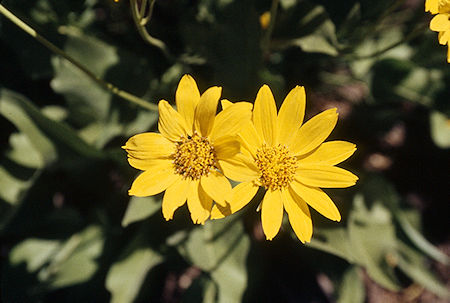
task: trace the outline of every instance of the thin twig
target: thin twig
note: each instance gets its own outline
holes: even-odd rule
[[[153,7],[156,0],[151,0],[149,5],[149,9],[148,13],[144,18],[143,16],[145,13],[145,6],[140,9],[137,0],[130,0],[131,9],[133,20],[140,35],[143,40],[149,44],[156,47],[160,49],[167,59],[172,60],[172,57],[166,46],[164,42],[158,39],[151,36],[148,32],[145,26],[151,19],[151,15],[153,11]],[[142,3],[142,5],[147,5],[147,3]]]
[[[148,102],[126,91],[122,90],[97,76],[82,64],[70,56],[65,52],[61,49],[56,46],[48,40],[39,34],[32,28],[16,16],[10,11],[2,5],[0,3],[0,13],[16,25],[25,32],[31,36],[42,44],[51,51],[56,54],[62,57],[71,63],[82,72],[102,87],[114,94],[130,102],[140,106],[151,111],[157,111],[158,109],[157,105]]]

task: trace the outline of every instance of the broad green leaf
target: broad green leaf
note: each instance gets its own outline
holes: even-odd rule
[[[128,303],[134,302],[149,271],[155,266],[159,264],[163,261],[163,257],[157,252],[146,245],[146,233],[141,233],[136,236],[116,262],[109,269],[106,279],[106,287],[111,294],[111,303]]]
[[[353,248],[357,263],[365,267],[369,276],[377,283],[386,288],[395,291],[400,289],[392,267],[387,261],[388,257],[397,248],[397,240],[390,212],[379,203],[373,205],[370,210],[365,207],[363,196],[357,195],[354,201],[354,206],[349,218],[349,225],[348,230],[352,248]]]
[[[132,223],[145,219],[150,216],[157,212],[157,211],[161,209],[161,201],[155,201],[155,197],[139,197],[131,196],[128,206],[123,219],[122,220],[122,226],[125,227]]]
[[[9,172],[2,166],[0,166],[0,198],[10,204],[15,205],[22,199],[24,194],[32,184],[35,178],[33,177],[28,180],[21,180],[14,176]]]
[[[30,273],[36,271],[41,268],[44,264],[48,262],[55,253],[60,246],[60,241],[32,238],[30,238],[21,242],[12,249],[9,257],[11,264],[16,266],[24,261],[27,265],[27,269]]]
[[[347,229],[343,228],[321,228],[319,229],[315,229],[315,234],[310,243],[306,244],[307,246],[333,254],[352,263],[356,262],[355,257],[353,253],[353,248],[351,245]],[[296,238],[296,237],[293,233],[293,237]]]
[[[38,277],[40,281],[48,284],[50,288],[60,288],[86,282],[94,275],[98,268],[97,258],[102,254],[104,239],[103,231],[97,226],[90,226],[69,238],[59,249],[48,266],[40,271]]]
[[[361,276],[360,269],[356,266],[350,266],[350,268],[344,273],[341,284],[339,285],[338,292],[338,297],[337,302],[342,303],[361,303],[365,302],[365,287]]]
[[[9,141],[10,145],[10,150],[6,151],[6,156],[11,160],[23,166],[36,169],[44,167],[45,164],[43,158],[36,148],[33,145],[28,136],[23,133],[14,133],[10,135]]]
[[[445,114],[435,111],[430,114],[431,131],[431,135],[433,140],[435,144],[441,148],[450,148],[450,118],[445,115]]]
[[[328,16],[323,6],[312,3],[302,2],[302,4],[295,9],[290,8],[286,11],[290,17],[280,25],[284,30],[279,32],[281,37],[276,36],[273,43],[273,47],[277,49],[283,49],[287,47],[298,46],[305,52],[326,54],[332,56],[337,56],[339,44],[337,40],[335,25]],[[288,3],[288,7],[293,5]]]
[[[22,96],[6,89],[2,89],[0,92],[0,114],[2,115],[17,127],[22,133],[26,134],[30,142],[39,153],[42,160],[45,164],[49,164],[57,159],[57,151],[53,143],[40,128],[39,122],[48,123],[49,119],[42,115],[37,108],[36,108],[27,100]]]
[[[13,123],[20,131],[26,135],[33,146],[39,153],[45,164],[51,163],[57,159],[58,155],[57,144],[62,145],[75,152],[86,157],[93,158],[99,158],[104,157],[102,153],[86,143],[77,135],[75,131],[65,124],[54,120],[50,119],[45,115],[34,105],[24,97],[20,95],[4,89],[0,91],[0,113]]]
[[[238,219],[229,217],[224,219],[211,221],[207,221],[204,226],[198,227],[191,232],[187,240],[177,247],[182,255],[183,255],[194,265],[209,273],[216,284],[218,288],[218,298],[216,302],[238,302],[242,300],[242,296],[247,286],[247,282],[246,259],[250,245],[250,241],[243,229],[242,222]]]
[[[69,105],[70,113],[78,120],[80,124],[85,125],[93,122],[106,120],[109,113],[111,101],[111,94],[88,77],[67,61],[58,57],[53,57],[52,62],[55,72],[55,76],[51,83],[52,88],[57,92],[64,95]],[[97,77],[103,77],[108,69],[119,61],[116,49],[97,39],[85,35],[75,28],[69,27],[65,27],[63,33],[67,35],[67,39],[64,49],[68,54],[78,61],[86,66]]]

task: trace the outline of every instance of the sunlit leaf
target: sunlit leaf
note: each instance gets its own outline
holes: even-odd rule
[[[39,280],[46,283],[52,288],[59,288],[88,281],[94,275],[98,268],[98,263],[97,259],[101,254],[103,247],[104,239],[102,231],[98,226],[90,226],[79,233],[75,234],[64,243],[60,247],[53,257],[49,265],[40,271],[38,276]]]
[[[143,233],[137,235],[110,268],[107,275],[105,285],[111,294],[111,302],[116,303],[123,303],[134,302],[145,279],[150,269],[162,262],[163,258],[160,254],[146,245],[145,234]]]
[[[450,120],[447,116],[442,113],[436,111],[431,113],[430,117],[431,129],[431,135],[433,140],[436,145],[442,148],[450,148]]]
[[[123,219],[122,220],[122,226],[125,227],[130,224],[134,222],[142,220],[152,215],[158,211],[161,207],[161,201],[155,201],[155,197],[139,197],[131,196],[128,206]]]
[[[201,228],[197,228],[191,232],[187,241],[182,243],[178,248],[183,255],[195,265],[207,272],[209,272],[213,280],[217,284],[218,290],[218,298],[217,302],[240,302],[247,285],[247,272],[245,268],[246,260],[250,244],[248,237],[243,231],[242,222],[238,221],[234,218],[220,219],[222,220],[208,221]]]

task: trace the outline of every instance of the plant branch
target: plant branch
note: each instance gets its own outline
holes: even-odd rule
[[[70,56],[65,52],[61,49],[42,36],[2,5],[0,3],[0,13],[16,25],[21,29],[39,42],[51,51],[56,54],[62,57],[71,63],[82,72],[94,81],[99,85],[105,89],[118,96],[130,102],[140,106],[148,110],[153,111],[157,111],[158,109],[157,105],[148,102],[126,91],[122,90],[97,76],[86,67],[82,64]]]

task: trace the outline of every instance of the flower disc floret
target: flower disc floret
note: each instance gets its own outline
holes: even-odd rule
[[[295,156],[290,155],[288,148],[284,145],[279,144],[276,146],[268,146],[265,144],[257,150],[256,155],[255,163],[261,173],[259,180],[262,185],[267,189],[274,190],[282,189],[288,186],[293,179],[297,168],[297,160]]]
[[[216,168],[216,160],[214,147],[208,139],[207,137],[202,137],[196,131],[192,136],[182,137],[180,142],[176,145],[176,149],[173,161],[176,173],[183,176],[184,179],[197,180],[204,176],[208,176],[211,170]]]

